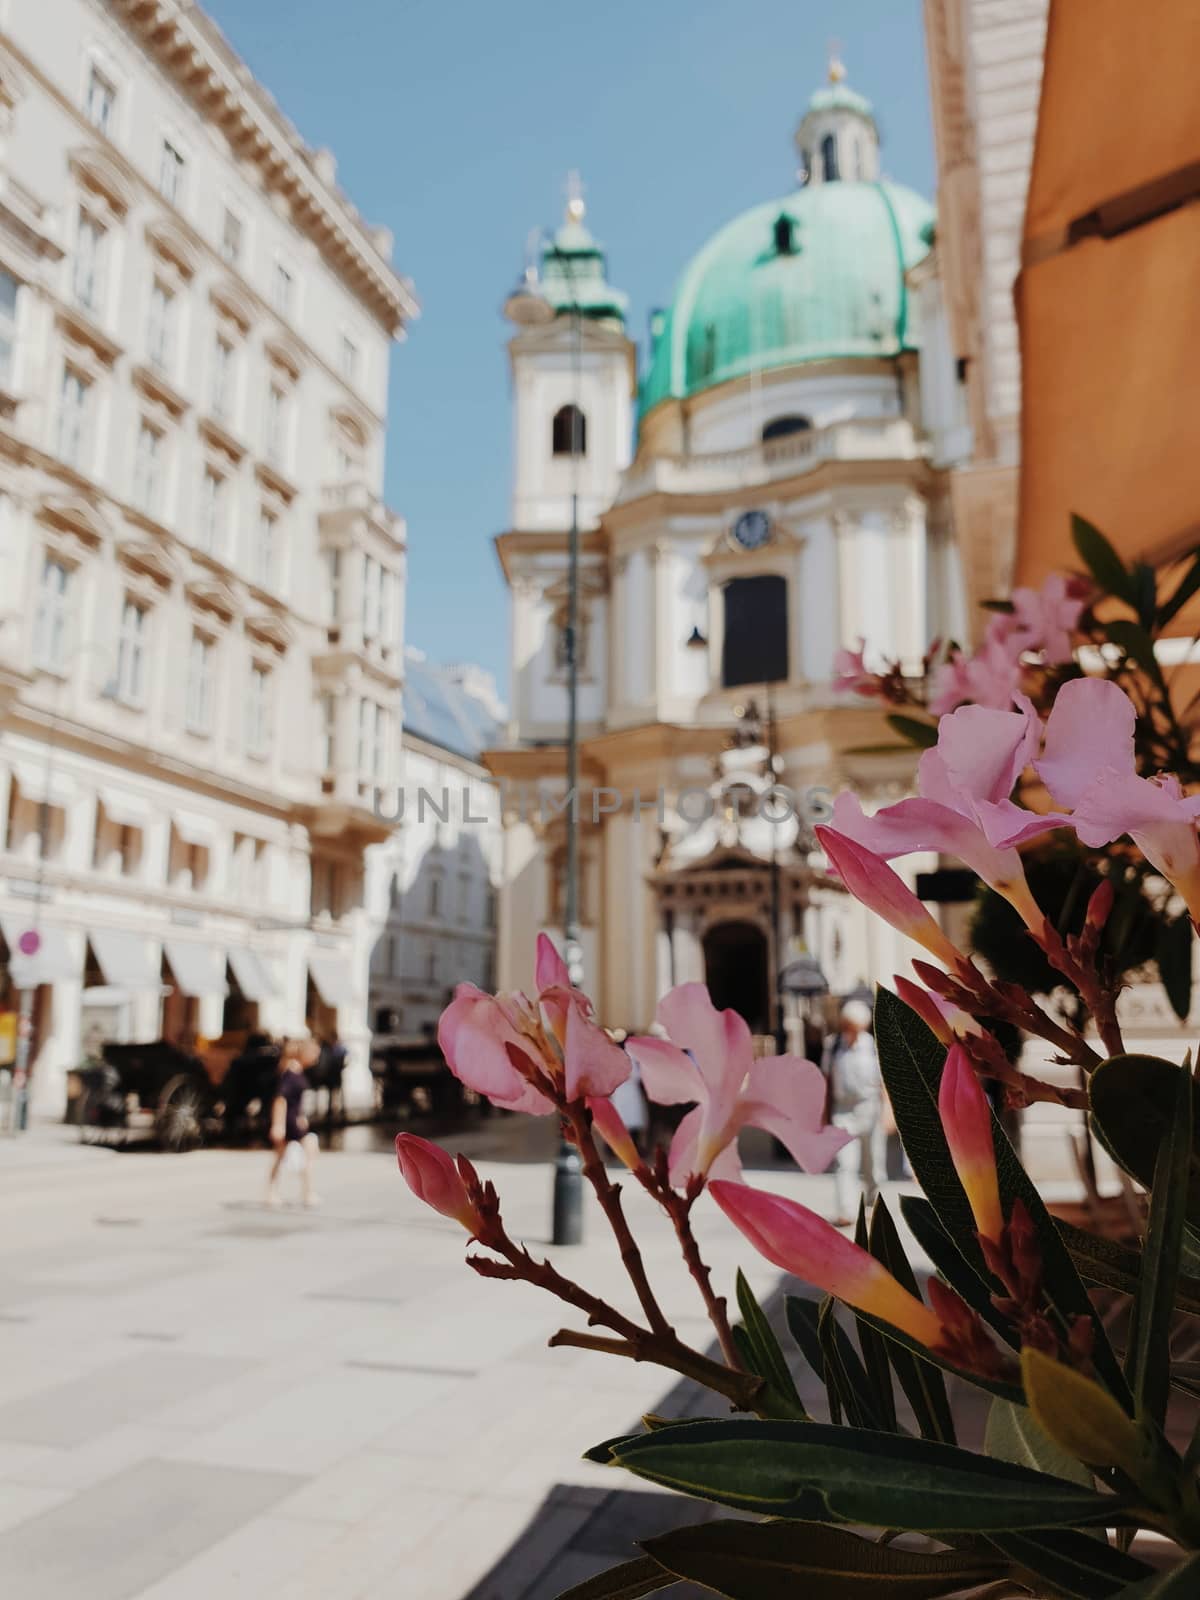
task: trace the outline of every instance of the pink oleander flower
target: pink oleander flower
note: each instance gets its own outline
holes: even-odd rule
[[[997,803],[1007,802],[1017,779],[1037,750],[1041,724],[1029,700],[1021,694],[1019,711],[1003,711],[975,705],[965,706],[940,720],[937,746],[924,752],[918,764],[918,796],[901,800],[867,818],[856,795],[845,790],[836,798],[830,826],[886,860],[918,851],[934,851],[955,856],[1010,902],[1036,935],[1046,921],[1030,892],[1018,852],[1013,848],[998,849],[987,837],[980,815]]]
[[[1005,1222],[1001,1204],[989,1104],[965,1049],[957,1043],[948,1051],[939,1089],[939,1112],[954,1167],[965,1192],[980,1235],[998,1247],[1004,1234]]]
[[[997,615],[989,623],[979,650],[972,655],[957,651],[932,674],[927,709],[936,716],[942,716],[967,703],[998,710],[1007,710],[1020,687],[1022,678],[1021,649],[1011,647],[1011,618]]]
[[[412,1134],[402,1132],[396,1136],[395,1147],[401,1174],[416,1197],[441,1214],[460,1223],[474,1238],[483,1222],[468,1195],[465,1179],[479,1183],[473,1168],[464,1156],[458,1156],[457,1162],[436,1144]]]
[[[865,638],[859,637],[857,649],[841,648],[835,653],[833,687],[840,690],[849,690],[866,695],[874,694],[877,688],[876,675],[867,668],[864,660]]]
[[[1077,626],[1086,601],[1088,586],[1075,577],[1054,572],[1046,578],[1038,591],[1023,586],[1013,591],[1012,641],[1023,650],[1041,650],[1045,665],[1061,664],[1072,659],[1072,634]]]
[[[520,992],[489,996],[471,984],[461,984],[439,1021],[438,1042],[452,1071],[460,1080],[501,1107],[543,1116],[556,1109],[551,1098],[530,1079],[535,1073],[559,1086],[568,1100],[608,1095],[630,1075],[630,1062],[593,1019],[591,1001],[570,983],[567,970],[547,935],[538,937],[535,976],[537,991],[533,1002]]]
[[[611,1100],[603,1097],[588,1098],[587,1104],[592,1116],[593,1127],[616,1156],[631,1171],[638,1169],[643,1163],[627,1125]]]
[[[879,854],[826,825],[819,825],[814,830],[833,870],[853,896],[897,930],[921,945],[952,971],[965,959],[917,897]]]
[[[675,987],[660,1002],[656,1013],[669,1038],[631,1037],[626,1048],[638,1063],[647,1097],[659,1104],[693,1104],[676,1131],[669,1153],[669,1176],[675,1186],[714,1174],[735,1179],[741,1174],[736,1142],[739,1129],[750,1124],[778,1137],[805,1172],[823,1171],[850,1136],[824,1123],[826,1086],[823,1074],[814,1063],[790,1055],[754,1059],[749,1025],[734,1010],[716,1010],[704,984],[690,983]]]
[[[803,1204],[742,1184],[716,1180],[709,1187],[720,1208],[762,1256],[781,1269],[831,1295],[860,1312],[881,1319],[928,1348],[937,1349],[944,1341],[943,1324],[933,1311],[896,1281],[880,1262]]]
[[[1013,612],[994,615],[988,623],[980,648],[971,656],[958,651],[932,675],[928,708],[934,715],[943,715],[966,703],[999,710],[1007,709],[1021,682],[1023,655],[1040,652],[1045,665],[1059,664],[1072,658],[1071,636],[1085,604],[1085,592],[1076,578],[1052,573],[1038,590],[1019,588],[1013,593]]]
[[[983,1028],[979,1022],[948,999],[900,975],[895,975],[893,980],[897,996],[920,1016],[941,1043],[949,1047],[968,1034],[982,1034]]]
[[[1072,827],[1083,844],[1096,849],[1128,834],[1154,868],[1171,883],[1186,903],[1194,921],[1200,922],[1200,845],[1195,824],[1200,814],[1200,795],[1186,796],[1174,775],[1143,779],[1136,771],[1134,737],[1137,711],[1123,689],[1108,680],[1084,678],[1065,683],[1059,691],[1046,726],[1043,752],[1033,765],[1056,805],[1067,809],[1042,814],[1030,812],[1005,799],[980,808],[981,820],[991,842],[1003,849],[1061,827]]]

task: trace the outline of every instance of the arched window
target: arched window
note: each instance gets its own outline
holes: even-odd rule
[[[795,434],[810,431],[812,426],[811,419],[800,414],[786,414],[772,419],[763,426],[761,436],[762,443],[766,443]]]
[[[792,255],[795,251],[794,226],[793,219],[785,212],[781,212],[773,224],[773,235],[775,251],[779,255]]]
[[[826,181],[836,181],[839,177],[836,139],[832,133],[824,136],[821,145],[823,176]]]
[[[586,454],[586,417],[579,407],[572,403],[560,407],[553,417],[552,430],[552,453],[556,456],[582,456]]]
[[[785,680],[788,676],[788,605],[787,580],[779,575],[761,574],[732,579],[724,587],[724,634],[722,656],[722,684],[726,687]]]

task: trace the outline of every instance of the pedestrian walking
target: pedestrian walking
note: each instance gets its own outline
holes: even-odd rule
[[[831,1085],[832,1122],[853,1137],[837,1154],[835,1168],[835,1227],[850,1226],[857,1209],[858,1192],[864,1194],[869,1209],[886,1174],[886,1135],[883,1118],[883,1089],[877,1053],[870,1031],[871,1009],[862,1001],[850,1000],[841,1009],[838,1031],[826,1046],[823,1066]]]
[[[308,1086],[304,1071],[317,1061],[321,1050],[312,1038],[295,1038],[284,1041],[271,1106],[270,1134],[273,1156],[268,1182],[267,1205],[275,1209],[281,1204],[278,1183],[281,1170],[294,1164],[300,1167],[302,1203],[310,1208],[319,1203],[313,1188],[313,1173],[318,1147],[317,1136],[310,1128],[303,1110],[303,1098]]]

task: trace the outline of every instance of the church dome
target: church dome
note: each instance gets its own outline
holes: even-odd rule
[[[891,182],[829,181],[809,185],[779,200],[754,206],[721,229],[695,256],[682,275],[671,307],[654,320],[650,361],[642,386],[639,408],[644,415],[666,398],[683,398],[750,373],[820,360],[890,356],[915,345],[908,323],[905,273],[930,250],[934,210],[917,192]]]

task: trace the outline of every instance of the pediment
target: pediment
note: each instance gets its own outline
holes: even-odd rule
[[[250,328],[256,318],[256,307],[246,294],[233,281],[223,280],[211,286],[210,297],[214,306],[238,327],[244,335]]]
[[[290,338],[277,334],[269,337],[264,341],[264,351],[269,361],[289,374],[293,380],[298,380],[304,370],[305,358],[299,345]]]
[[[285,652],[292,641],[292,633],[282,618],[269,611],[261,610],[255,612],[244,619],[244,628],[249,635],[261,642],[269,645],[280,653]]]
[[[81,495],[46,495],[37,505],[36,512],[37,518],[51,526],[73,534],[89,546],[99,545],[112,531],[109,523],[98,507]]]
[[[70,152],[68,159],[70,167],[82,185],[101,198],[121,217],[127,214],[134,202],[134,190],[116,163],[102,151],[90,146],[79,146]]]
[[[198,608],[211,612],[228,622],[237,614],[237,602],[235,594],[227,584],[215,579],[199,578],[189,581],[185,586],[185,593],[189,601]]]
[[[146,239],[156,254],[170,262],[188,280],[194,276],[198,266],[198,254],[183,232],[173,223],[160,219],[153,219],[147,223],[145,230]]]
[[[130,536],[119,541],[116,548],[117,557],[125,567],[149,578],[160,587],[169,588],[179,574],[179,568],[174,559],[152,541]]]
[[[343,402],[332,407],[330,415],[334,425],[345,433],[358,448],[365,449],[371,436],[372,426],[370,417],[362,408]]]

